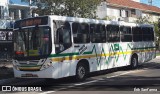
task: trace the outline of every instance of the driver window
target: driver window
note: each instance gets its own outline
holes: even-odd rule
[[[62,24],[60,28],[58,28],[57,32],[58,36],[57,34],[58,39],[58,43],[64,44],[69,43],[71,43],[71,32],[70,25],[67,21],[66,23]]]
[[[61,52],[67,49],[71,46],[72,42],[71,41],[71,32],[70,23],[68,22],[56,21],[56,25],[57,29],[55,36],[56,34],[55,38],[56,50],[56,52]]]

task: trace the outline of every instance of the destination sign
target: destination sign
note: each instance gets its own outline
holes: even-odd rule
[[[21,20],[16,21],[14,25],[14,28],[24,27],[29,26],[42,25],[46,25],[48,22],[48,17],[34,17],[36,18],[32,18]]]

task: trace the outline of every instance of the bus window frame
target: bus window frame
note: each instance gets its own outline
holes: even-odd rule
[[[144,42],[147,42],[147,41],[154,41],[154,31],[152,27],[142,27],[142,32],[143,32],[143,40]],[[144,38],[148,39],[148,40],[145,40]],[[148,32],[144,34],[144,32]],[[143,31],[144,28],[146,29]],[[149,39],[148,39],[149,36]],[[147,30],[146,30],[147,29]]]
[[[120,40],[121,42],[132,42],[133,40],[132,27],[130,26],[121,25],[119,28],[120,32]],[[121,29],[121,28],[125,28],[123,27],[130,28],[130,33],[123,33],[123,35]],[[124,40],[122,41],[122,35],[125,37],[127,34],[127,36],[131,36],[131,40],[127,41],[129,40]],[[127,32],[128,32],[128,31],[127,30]]]
[[[107,37],[106,35],[107,38],[107,42],[109,43],[111,43],[114,42],[112,43],[116,42],[120,42],[120,28],[119,27],[121,27],[117,24],[109,24],[107,25],[106,26],[106,31]],[[115,32],[119,32],[118,33],[117,37],[118,36],[117,38],[119,39],[114,41],[109,39],[109,38],[113,37],[112,38],[114,37],[111,35],[112,33],[110,33],[114,31],[108,31],[108,26],[114,26],[119,28],[117,29],[119,30]],[[112,34],[114,35],[116,35],[116,34]],[[110,35],[111,37],[109,37]]]
[[[72,34],[73,34],[73,42],[74,44],[87,44],[87,43],[90,43],[91,39],[90,39],[90,24],[84,22],[84,23],[80,23],[80,22],[74,22],[72,23]],[[81,35],[82,36],[83,33],[83,36],[86,35],[86,39],[85,42],[81,40],[80,42],[79,39],[76,39],[79,36]],[[82,25],[85,25],[85,31],[86,31],[86,33],[84,33],[84,31],[82,32],[82,29],[81,29],[82,28]],[[78,25],[77,28],[73,28],[74,27],[73,24],[77,24]],[[88,28],[88,30],[86,30],[86,28]],[[76,29],[76,33],[74,29]],[[75,39],[77,42],[75,42]],[[75,37],[75,36],[77,36]],[[81,33],[82,32],[82,33]],[[78,40],[78,41],[77,40]],[[78,41],[79,41],[79,42]]]
[[[135,26],[135,27],[132,27],[133,42],[142,42],[143,41],[143,32],[142,32],[142,27],[141,26]],[[137,39],[135,40],[135,39]],[[137,29],[137,30],[136,30]],[[138,30],[139,29],[139,30]],[[135,32],[136,31],[136,32]],[[138,32],[138,33],[137,33]]]
[[[106,43],[107,42],[106,33],[106,26],[103,24],[90,24],[90,39],[91,43]],[[101,36],[99,38],[101,39],[97,42],[93,41],[93,38],[98,39],[98,37],[94,37],[94,34],[98,34],[97,33]],[[91,31],[91,25],[93,25],[94,26],[93,31]],[[99,29],[103,29],[105,30],[100,31],[96,31]],[[103,39],[102,36],[102,35],[104,35]],[[99,25],[99,28],[98,27]],[[104,41],[103,42],[103,40],[104,40]]]
[[[68,21],[54,20],[53,19],[54,26],[53,24],[53,28],[56,27],[56,30],[52,30],[54,31],[54,36],[55,34],[54,39],[55,49],[55,53],[58,53],[56,54],[63,52],[65,50],[69,49],[72,45],[73,44],[72,40],[72,36],[71,23]],[[59,40],[56,38],[60,36],[59,35],[58,31],[61,30],[62,32],[63,33],[65,29],[64,29],[66,24],[70,25],[69,26],[69,29],[67,26],[67,30],[68,28],[70,32],[69,33],[70,37],[69,41],[70,39],[70,43],[59,43]]]

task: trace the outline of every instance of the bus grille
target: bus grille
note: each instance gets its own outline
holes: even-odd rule
[[[39,71],[41,67],[42,66],[36,65],[38,66],[18,66],[19,70],[24,71]]]

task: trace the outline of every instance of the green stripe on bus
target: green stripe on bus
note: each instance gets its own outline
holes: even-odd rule
[[[132,48],[132,50],[140,50],[153,49],[157,47],[143,47],[141,48]]]
[[[80,55],[79,52],[75,52],[77,53],[69,53],[57,54],[52,54],[48,57],[56,57],[65,56],[69,56]],[[83,55],[92,54],[95,48],[96,51],[95,44],[94,47],[93,46],[92,51],[84,52]]]
[[[66,53],[56,54],[52,54],[48,57],[58,57],[69,56],[80,55],[82,55],[78,53],[80,52],[75,52],[77,53]],[[97,57],[97,53],[95,45],[94,45],[92,49],[92,51],[84,52],[83,55],[92,54],[94,51]],[[142,48],[131,48],[131,50],[141,50],[150,49],[157,48],[155,47],[144,47]],[[112,44],[111,47],[109,51],[109,52],[114,51]],[[121,48],[120,50],[123,52]],[[128,50],[127,48],[126,50]],[[129,47],[130,49],[130,46]]]

